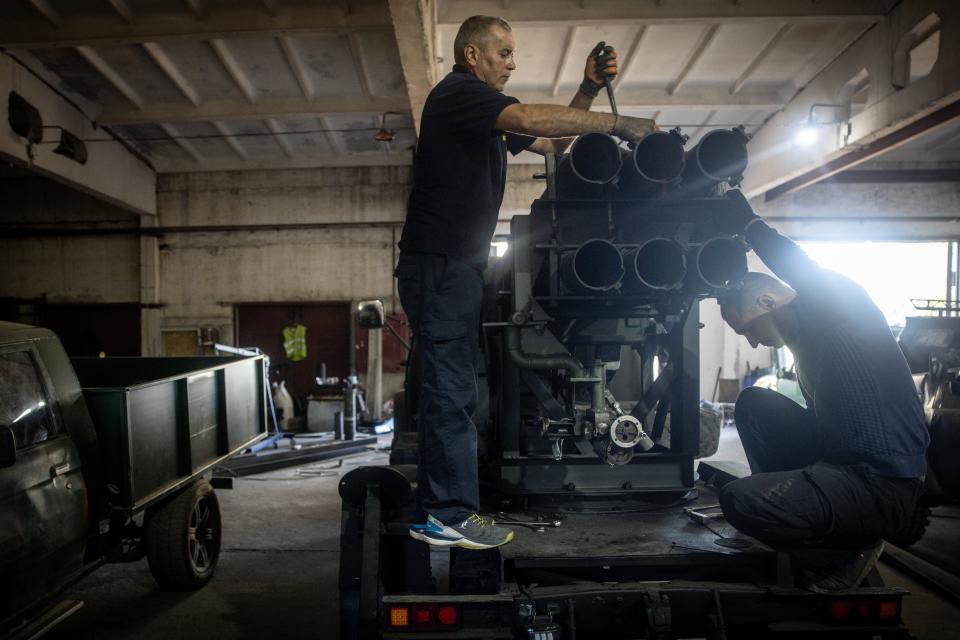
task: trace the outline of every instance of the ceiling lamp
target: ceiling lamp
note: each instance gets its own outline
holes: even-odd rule
[[[387,115],[398,115],[394,112],[385,112],[381,117],[381,121],[379,130],[376,133],[374,137],[377,142],[392,142],[395,138],[395,130],[386,130],[385,124]]]
[[[8,101],[8,121],[12,130],[20,136],[27,139],[30,144],[38,144],[42,139],[43,124],[41,116],[38,110],[18,93],[10,91]]]

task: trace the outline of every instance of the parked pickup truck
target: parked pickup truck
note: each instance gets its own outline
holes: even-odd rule
[[[34,638],[31,628],[42,629],[69,612],[49,603],[64,587],[106,561],[138,560],[146,554],[151,572],[162,588],[188,591],[202,586],[214,575],[221,539],[221,520],[216,493],[203,476],[224,459],[250,446],[266,434],[263,357],[125,358],[68,358],[56,334],[36,327],[0,322],[0,633]]]

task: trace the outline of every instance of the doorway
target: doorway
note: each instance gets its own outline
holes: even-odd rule
[[[301,402],[314,386],[314,380],[319,374],[322,362],[326,364],[326,376],[335,376],[342,379],[350,374],[351,360],[351,304],[347,302],[322,302],[318,303],[255,303],[235,305],[235,333],[239,347],[258,347],[271,358],[271,381],[286,380],[287,390]],[[283,328],[302,323],[306,328],[306,358],[296,362],[287,359],[283,345]]]

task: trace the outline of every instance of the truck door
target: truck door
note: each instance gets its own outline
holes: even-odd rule
[[[68,577],[80,570],[88,530],[84,487],[78,452],[64,429],[54,401],[54,390],[34,347],[27,343],[0,346],[0,428],[12,429],[16,446],[16,459],[12,466],[0,469],[0,577],[0,621],[36,600],[57,590]]]

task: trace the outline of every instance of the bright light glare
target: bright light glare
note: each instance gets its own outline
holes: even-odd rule
[[[815,143],[819,135],[819,133],[816,127],[808,125],[803,125],[797,132],[794,137],[794,141],[797,146],[806,147],[810,146]]]
[[[880,309],[890,325],[902,325],[907,316],[925,315],[913,308],[910,298],[944,299],[946,287],[946,267],[947,243],[843,242],[801,242],[802,246],[809,256],[824,268],[843,274],[863,287]]]
[[[491,243],[493,251],[493,255],[497,257],[502,257],[506,252],[508,248],[508,242],[504,241],[495,241]]]

